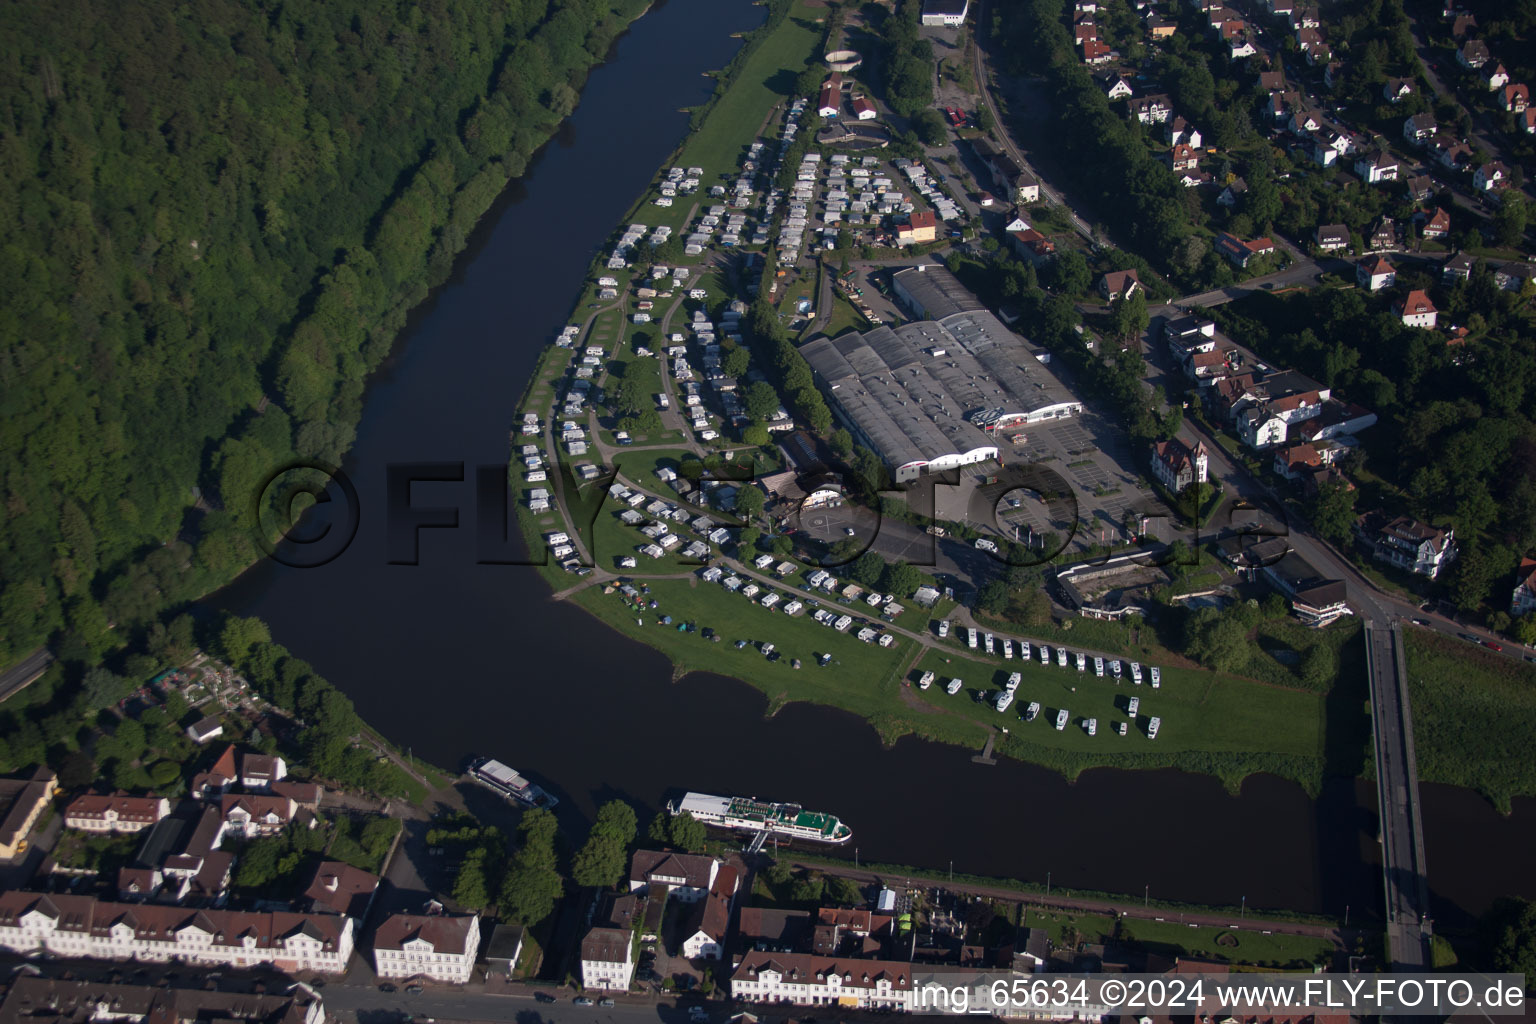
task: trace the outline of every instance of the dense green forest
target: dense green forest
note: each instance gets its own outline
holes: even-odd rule
[[[0,557],[0,665],[50,640],[65,659],[86,663],[113,643],[109,629],[143,627],[163,611],[230,579],[256,556],[252,524],[255,486],[294,454],[335,462],[351,442],[367,374],[384,358],[408,311],[445,277],[476,221],[575,105],[584,76],[643,5],[643,0],[499,0],[495,3],[220,2],[119,4],[65,0],[59,4],[11,4],[0,46],[0,219],[8,226],[0,257],[8,288],[0,313],[0,475],[6,510]]]

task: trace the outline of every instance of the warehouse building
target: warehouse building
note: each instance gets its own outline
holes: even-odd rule
[[[892,279],[897,296],[921,320],[896,327],[882,326],[861,335],[847,333],[836,339],[819,338],[801,349],[838,416],[858,439],[883,457],[898,484],[912,481],[925,474],[998,459],[1001,432],[1078,415],[1083,407],[1046,367],[1045,356],[1007,328],[943,267],[929,265],[902,271]]]

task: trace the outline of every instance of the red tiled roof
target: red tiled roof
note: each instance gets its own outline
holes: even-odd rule
[[[474,915],[442,915],[392,914],[377,929],[374,939],[374,947],[400,951],[406,942],[416,938],[423,938],[432,945],[435,951],[461,953],[467,950],[472,926],[476,919]]]

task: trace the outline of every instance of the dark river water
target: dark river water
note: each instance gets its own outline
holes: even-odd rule
[[[474,466],[505,464],[513,409],[540,349],[557,333],[593,256],[687,128],[679,107],[701,102],[713,84],[701,72],[724,65],[764,10],[740,0],[664,0],[619,41],[609,63],[594,71],[570,122],[486,218],[453,277],[422,309],[373,383],[347,470],[359,494],[360,530],[344,554],[318,569],[259,564],[210,603],[269,621],[276,637],[350,695],[365,718],[394,741],[443,766],[457,767],[469,753],[492,754],[534,777],[566,800],[560,814],[576,829],[600,801],[619,795],[652,809],[672,790],[688,788],[798,801],[837,813],[852,826],[860,859],[998,876],[1202,903],[1279,907],[1374,916],[1381,898],[1373,791],[1362,783],[1337,780],[1314,802],[1295,784],[1255,777],[1233,798],[1213,778],[1172,772],[1092,771],[1071,785],[1047,771],[1017,763],[978,767],[967,751],[910,739],[884,750],[869,726],[845,712],[795,705],[766,720],[764,697],[740,682],[700,673],[673,684],[665,658],[602,627],[573,605],[552,601],[547,585],[531,569],[475,565]],[[1499,894],[1536,891],[1523,867],[1536,836],[1536,807],[1528,802],[1507,820],[1469,791],[1426,786],[1427,855],[1444,917],[1475,913]],[[389,565],[384,526],[386,466],[414,461],[463,462],[467,482],[417,484],[414,505],[459,507],[462,529],[422,531],[419,565]]]

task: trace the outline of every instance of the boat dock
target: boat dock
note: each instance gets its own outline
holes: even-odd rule
[[[980,754],[973,756],[972,762],[989,766],[993,766],[997,763],[992,754],[996,737],[996,732],[989,732],[984,748]]]

